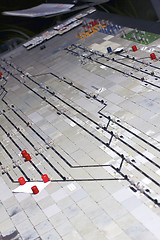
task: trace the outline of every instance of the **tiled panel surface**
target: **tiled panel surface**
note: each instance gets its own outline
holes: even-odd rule
[[[132,240],[136,239],[151,240],[156,240],[160,239],[159,225],[160,221],[160,130],[159,124],[160,116],[160,69],[158,47],[159,40],[154,42],[155,47],[149,46],[145,48],[139,44],[137,53],[131,50],[132,43],[117,36],[106,37],[103,33],[98,32],[82,41],[74,37],[79,29],[75,29],[62,36],[58,36],[46,42],[46,48],[42,50],[38,47],[28,51],[21,47],[1,57],[0,68],[3,74],[1,81],[0,110],[0,138],[1,142],[0,151],[1,172],[0,179],[0,239],[33,239],[54,240],[58,239],[87,240]],[[46,173],[52,182],[37,195],[26,193],[13,193],[12,190],[19,186],[18,178],[22,176],[29,182],[42,181],[41,176]],[[107,54],[106,46],[117,47],[123,47],[124,51],[120,54]],[[24,149],[31,155],[31,161],[25,161],[21,154]],[[157,60],[150,60],[151,51],[156,51]]]

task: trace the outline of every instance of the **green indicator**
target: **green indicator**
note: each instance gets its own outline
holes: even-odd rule
[[[132,31],[126,34],[125,33],[125,37],[123,36],[121,36],[121,38],[126,39],[130,41],[131,41],[147,45],[160,38],[160,35],[154,33],[144,32],[145,31],[132,30]]]

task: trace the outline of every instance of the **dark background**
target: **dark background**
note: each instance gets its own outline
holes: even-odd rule
[[[31,18],[17,17],[5,16],[1,14],[2,11],[17,10],[24,9],[36,6],[42,3],[73,3],[74,0],[57,1],[51,0],[48,1],[38,0],[31,1],[27,0],[0,0],[0,53],[1,52],[12,49],[17,46],[17,44],[21,43],[31,37],[58,23],[75,14],[75,12],[69,14],[65,14],[54,17],[46,18]],[[120,15],[127,16],[139,19],[144,19],[154,21],[158,20],[156,13],[152,5],[151,0],[110,0],[110,1],[101,5],[96,6],[97,9],[103,11],[108,11],[111,13],[115,13]],[[77,0],[77,5],[80,6],[87,2],[89,0],[80,0],[82,1]],[[99,0],[96,0],[98,4]]]

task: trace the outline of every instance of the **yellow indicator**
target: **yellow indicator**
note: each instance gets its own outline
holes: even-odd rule
[[[81,36],[76,35],[76,37],[83,39],[91,35],[100,30],[101,29],[97,26],[101,26],[102,28],[106,27],[106,25],[98,24],[100,25],[96,25],[89,28],[93,30],[92,31],[91,34],[88,30],[86,33],[84,30],[81,34]],[[96,28],[98,29],[95,29]]]

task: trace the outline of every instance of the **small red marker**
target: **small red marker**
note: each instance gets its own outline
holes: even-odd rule
[[[135,44],[133,47],[132,45],[132,49],[134,52],[137,51],[137,48]]]
[[[26,149],[25,151],[24,149],[21,153],[24,158],[27,153]]]
[[[47,174],[43,174],[45,175],[41,175],[43,176],[41,177],[44,183],[49,182],[47,181],[51,181],[50,180]]]
[[[26,182],[24,178],[25,177],[20,177],[18,180],[20,184],[20,185],[24,185]]]
[[[39,192],[39,191],[36,185],[32,187],[31,187],[33,194],[38,194]]]
[[[152,60],[156,59],[156,57],[155,53],[151,53],[150,56]]]

